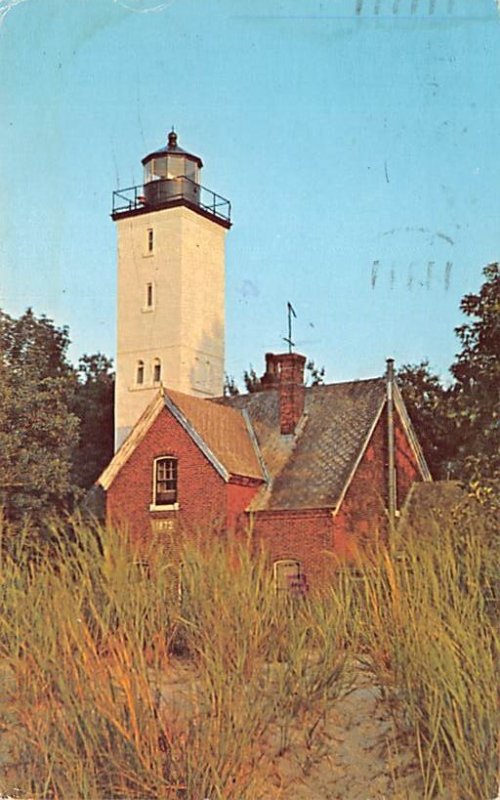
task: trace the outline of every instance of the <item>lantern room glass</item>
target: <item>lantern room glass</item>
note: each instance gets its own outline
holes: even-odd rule
[[[195,183],[198,183],[198,164],[193,160],[184,156],[169,154],[161,157],[153,158],[144,165],[144,184],[159,180],[170,180],[182,177],[186,177]]]

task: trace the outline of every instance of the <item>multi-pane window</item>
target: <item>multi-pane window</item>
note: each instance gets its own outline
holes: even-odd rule
[[[161,363],[159,359],[155,359],[153,363],[153,382],[156,383],[160,383],[161,379]]]
[[[144,362],[141,360],[137,362],[136,375],[136,383],[141,386],[144,382]]]
[[[177,459],[170,457],[162,457],[156,459],[154,463],[154,505],[158,506],[169,505],[174,505],[177,501]]]

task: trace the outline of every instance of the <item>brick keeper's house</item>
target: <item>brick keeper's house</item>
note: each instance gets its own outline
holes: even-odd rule
[[[230,398],[202,399],[165,388],[158,392],[97,482],[105,501],[106,521],[127,526],[135,540],[143,541],[154,531],[167,539],[195,532],[208,536],[221,529],[242,532],[251,522],[254,540],[266,545],[278,582],[296,579],[315,587],[326,584],[338,558],[349,558],[368,541],[385,532],[389,517],[397,517],[413,483],[432,479],[393,375],[393,365],[389,359],[385,377],[309,387],[304,386],[305,357],[294,352],[278,355],[268,354],[260,391]]]

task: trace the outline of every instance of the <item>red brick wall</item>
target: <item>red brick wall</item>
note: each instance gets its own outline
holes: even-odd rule
[[[374,431],[364,456],[348,490],[340,510],[334,520],[334,548],[339,555],[348,557],[377,536],[386,534],[387,528],[387,516],[385,511],[387,503],[387,464],[388,460],[387,443],[387,416],[383,413]],[[394,413],[395,462],[397,481],[397,505],[400,509],[413,482],[422,480],[417,461],[398,414]]]
[[[412,483],[418,481],[422,480],[417,460],[410,445],[398,414],[396,412],[394,416],[395,428],[395,453],[397,472],[397,502],[398,508],[402,507]]]
[[[386,417],[383,413],[369,442],[363,458],[348,489],[338,514],[334,517],[333,534],[333,542],[336,553],[341,557],[349,557],[368,541],[373,541],[385,528],[385,507],[387,500],[387,456]]]
[[[298,511],[258,511],[253,516],[253,524],[254,540],[264,545],[272,562],[284,558],[297,559],[300,563],[309,585],[314,586],[324,585],[333,571],[334,563],[332,556],[332,522],[330,509],[313,509]]]
[[[262,484],[262,481],[254,481],[242,478],[232,477],[226,487],[227,495],[227,504],[226,509],[227,525],[228,529],[233,530],[237,528],[246,527],[248,521],[246,517],[242,520],[242,514],[248,507],[250,503]]]
[[[107,519],[117,524],[125,523],[136,540],[142,540],[151,534],[151,520],[171,519],[186,530],[208,529],[218,523],[225,526],[226,500],[226,484],[174,417],[165,409],[160,414],[134,452],[118,474],[107,493]],[[153,458],[168,455],[178,458],[178,511],[152,512],[148,509],[152,503],[153,471]]]

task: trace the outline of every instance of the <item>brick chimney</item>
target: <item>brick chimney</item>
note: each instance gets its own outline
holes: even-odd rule
[[[279,372],[279,396],[280,428],[281,434],[293,434],[304,410],[305,395],[304,372],[306,357],[295,353],[286,353],[274,356],[275,362],[278,366]]]
[[[280,378],[280,366],[279,362],[280,356],[269,352],[265,354],[266,368],[265,372],[261,379],[261,386],[263,390],[276,388],[279,386]]]

